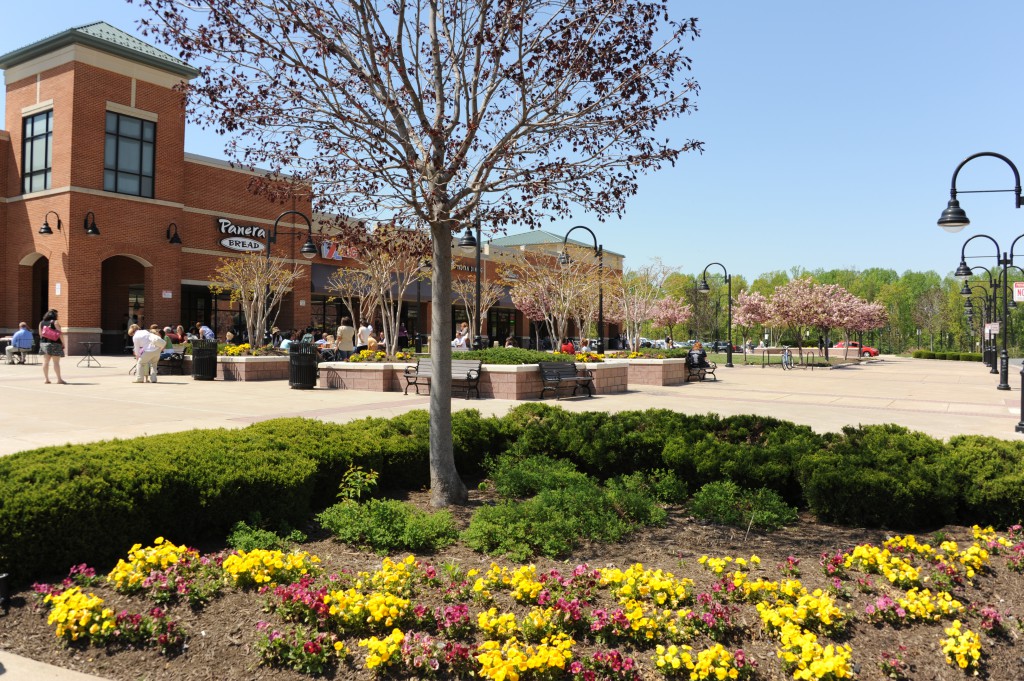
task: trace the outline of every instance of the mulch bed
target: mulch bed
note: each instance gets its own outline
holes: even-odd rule
[[[166,659],[153,650],[115,650],[67,647],[57,640],[31,590],[16,593],[9,616],[0,616],[0,649],[52,664],[114,680],[165,679],[179,681],[272,679],[286,681],[310,678],[294,671],[262,667],[253,648],[258,635],[256,622],[275,617],[265,611],[266,596],[230,589],[204,608],[194,611],[183,605],[171,606],[171,614],[190,635],[185,652]],[[701,556],[761,557],[760,575],[776,581],[784,576],[781,568],[791,556],[799,560],[800,580],[809,589],[828,586],[818,560],[823,553],[845,552],[862,543],[879,544],[894,533],[827,526],[805,516],[796,524],[771,534],[748,533],[694,521],[677,509],[664,527],[648,529],[619,544],[585,544],[564,561],[535,560],[539,572],[555,568],[566,573],[581,562],[593,567],[625,567],[638,562],[649,568],[660,568],[695,580],[697,592],[709,589],[716,579],[697,563]],[[973,609],[961,617],[966,626],[981,634],[985,656],[982,677],[998,681],[1024,679],[1024,652],[1019,643],[1024,606],[1024,576],[1007,568],[1005,555],[993,556],[988,570],[971,582],[955,589],[953,596]],[[964,678],[964,673],[947,665],[938,643],[948,622],[897,627],[872,625],[864,615],[865,607],[877,597],[851,588],[851,599],[838,602],[852,622],[838,642],[851,645],[858,680],[884,679],[878,664],[882,652],[905,646],[910,680]],[[727,643],[729,650],[740,648],[758,663],[758,679],[787,679],[776,655],[776,639],[765,633],[753,604],[740,604],[737,617],[743,633]],[[319,556],[327,573],[345,570],[374,570],[380,567],[381,557],[319,537],[300,548]],[[457,545],[438,554],[420,558],[440,568],[445,562],[486,570],[492,559]],[[325,678],[363,680],[381,678],[360,664],[366,653],[350,641],[355,656],[352,665],[332,669]],[[105,585],[90,589],[114,607],[143,611],[152,605],[120,595]],[[620,645],[619,649],[637,659],[643,679],[662,678],[652,663],[653,650]],[[1004,617],[1005,633],[997,636],[980,630],[978,609],[991,606]],[[973,542],[970,528],[946,527],[940,532],[964,548]],[[472,507],[455,511],[456,519],[465,527]],[[881,576],[871,576],[880,591],[894,592]],[[577,659],[596,647],[589,642],[577,650]],[[692,643],[696,651],[712,643],[700,637]],[[414,504],[426,505],[425,493],[412,497]],[[469,604],[474,617],[480,606]],[[918,537],[923,541],[934,539],[932,534]],[[471,492],[479,504],[480,492]]]

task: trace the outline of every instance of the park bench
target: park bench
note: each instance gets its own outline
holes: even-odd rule
[[[716,362],[709,362],[707,366],[700,366],[699,355],[696,353],[689,353],[686,358],[687,376],[687,381],[704,381],[709,374],[713,380],[717,381],[715,374],[717,367]]]
[[[478,399],[480,397],[478,384],[482,364],[482,360],[462,360],[452,359],[451,364],[451,378],[453,390],[458,385],[465,388],[466,394],[466,399],[469,399],[470,391],[475,390]],[[430,358],[420,358],[414,367],[406,367],[403,375],[407,382],[404,394],[408,395],[408,388],[416,385],[416,394],[419,394],[419,388],[421,384],[428,387],[433,378],[433,368]]]
[[[541,400],[549,389],[555,393],[556,399],[560,399],[559,387],[572,385],[573,389],[572,394],[574,397],[580,387],[586,388],[589,397],[593,397],[593,375],[591,371],[585,368],[577,368],[576,363],[564,362],[543,362],[539,362],[542,382]]]
[[[157,370],[158,375],[184,375],[184,345],[178,345],[171,348],[172,353],[169,357],[163,358],[158,361]]]

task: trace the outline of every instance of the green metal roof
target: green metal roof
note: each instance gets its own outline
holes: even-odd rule
[[[514,248],[522,246],[561,245],[565,239],[565,234],[561,235],[538,229],[498,238],[489,239],[488,242],[498,247],[509,248]],[[580,248],[593,249],[594,244],[582,242],[571,238],[567,242]],[[606,250],[605,253],[613,255],[623,255]]]
[[[198,71],[186,63],[103,21],[70,29],[0,56],[0,69],[6,69],[47,54],[72,44],[80,44],[160,69],[188,78],[192,78],[198,75]]]

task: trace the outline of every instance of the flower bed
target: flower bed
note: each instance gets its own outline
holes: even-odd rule
[[[113,656],[126,647],[147,648],[168,656],[166,670],[191,663],[188,640],[201,634],[186,629],[177,618],[184,608],[200,614],[229,590],[248,595],[262,613],[233,635],[247,642],[254,664],[337,678],[369,678],[370,673],[394,678],[587,679],[716,679],[792,678],[837,681],[876,670],[884,676],[909,669],[905,658],[914,655],[918,666],[927,661],[929,679],[944,667],[952,673],[988,675],[992,653],[1013,656],[1012,637],[1000,612],[985,604],[986,586],[977,582],[1005,568],[1012,573],[1023,551],[1019,527],[1004,534],[976,526],[963,548],[948,538],[933,546],[909,534],[820,556],[820,575],[801,580],[800,561],[792,556],[780,564],[756,556],[704,556],[679,568],[685,575],[636,563],[627,567],[500,565],[468,568],[450,560],[438,566],[410,555],[400,561],[386,558],[372,571],[337,570],[306,551],[240,550],[205,555],[159,538],[152,547],[135,546],[104,579],[85,565],[76,566],[64,583],[33,585],[54,636],[66,645],[106,647]],[[869,631],[885,638],[917,641],[916,648],[867,652],[857,644]],[[115,613],[106,601],[119,594],[131,598],[134,609]],[[920,588],[926,575],[946,577],[931,583],[932,593]],[[879,602],[890,614],[879,617]]]

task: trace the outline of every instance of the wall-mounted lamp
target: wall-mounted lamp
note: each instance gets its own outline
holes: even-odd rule
[[[53,213],[57,218],[57,230],[62,231],[62,222],[60,216],[56,211],[50,210],[44,216],[44,221],[38,232],[40,235],[52,235],[53,231],[48,222],[48,216]]]
[[[168,225],[166,234],[169,244],[176,245],[181,245],[182,241],[178,233],[178,229],[177,224],[173,222]]]
[[[100,233],[95,223],[95,216],[93,212],[89,210],[84,219],[84,226],[87,236],[99,236]],[[90,217],[93,219],[90,221]]]

